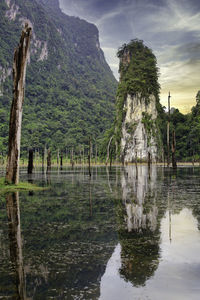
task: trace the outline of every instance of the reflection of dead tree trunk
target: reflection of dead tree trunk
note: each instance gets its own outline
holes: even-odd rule
[[[16,292],[17,294],[15,299],[26,299],[25,277],[24,272],[23,264],[22,245],[21,231],[20,224],[20,220],[19,199],[19,195],[18,191],[13,193],[7,195],[7,212],[9,229],[10,251],[10,257],[14,267],[15,271],[16,288]]]
[[[19,46],[15,49],[13,67],[13,99],[10,113],[9,134],[8,157],[6,175],[6,182],[9,183],[18,184],[19,180],[19,166],[20,152],[21,134],[22,112],[22,108],[24,99],[25,81],[26,70],[27,60],[29,54],[29,50],[31,34],[31,28],[26,24],[22,32]]]
[[[173,130],[172,143],[172,165],[175,170],[177,167],[175,155],[176,147],[176,143],[175,130]]]
[[[113,137],[114,136],[112,136],[109,141],[107,148],[107,153],[106,166],[108,164],[110,152],[110,147]]]

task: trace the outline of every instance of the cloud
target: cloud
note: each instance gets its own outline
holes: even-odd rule
[[[60,0],[61,6],[66,13],[78,16],[96,24],[100,33],[100,40],[106,59],[118,80],[118,59],[116,56],[117,49],[123,44],[128,42],[132,39],[137,38],[144,40],[144,43],[153,50],[157,58],[160,69],[161,99],[163,104],[167,99],[168,90],[171,90],[174,96],[174,103],[183,111],[188,110],[195,102],[195,97],[197,92],[200,88],[199,72],[200,68],[200,43],[198,42],[200,37],[200,0],[108,0]]]

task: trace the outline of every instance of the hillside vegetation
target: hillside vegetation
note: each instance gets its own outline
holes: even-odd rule
[[[82,145],[88,145],[89,135],[95,141],[101,138],[106,129],[110,127],[114,118],[116,81],[105,59],[99,44],[98,30],[94,25],[78,18],[68,16],[62,13],[59,7],[58,0],[45,0],[41,1],[31,0],[0,1],[0,130],[0,152],[6,152],[7,148],[9,111],[12,98],[12,64],[14,49],[18,43],[23,23],[28,20],[33,28],[33,33],[31,47],[31,55],[27,70],[26,89],[23,115],[22,136],[22,154],[26,154],[28,148],[44,149],[44,147],[62,150],[73,147],[77,152]]]

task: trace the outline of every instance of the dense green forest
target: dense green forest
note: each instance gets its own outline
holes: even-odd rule
[[[33,28],[33,33],[30,59],[27,70],[26,89],[23,117],[22,136],[22,156],[26,157],[28,148],[43,150],[45,146],[55,151],[59,149],[64,151],[72,149],[78,154],[83,147],[88,148],[88,140],[91,135],[93,147],[97,143],[99,154],[105,156],[107,146],[111,136],[114,135],[111,150],[115,157],[116,141],[120,144],[120,130],[123,119],[123,106],[126,95],[140,92],[148,103],[151,93],[156,97],[158,114],[157,122],[161,132],[163,145],[166,155],[166,139],[167,115],[159,100],[160,87],[158,83],[159,70],[157,66],[156,58],[150,49],[145,46],[141,40],[134,40],[120,47],[117,54],[120,60],[127,53],[131,52],[134,56],[129,70],[119,84],[116,97],[117,82],[105,60],[104,55],[99,44],[98,30],[94,25],[78,18],[68,16],[62,13],[59,7],[58,0],[44,0],[40,1],[20,0],[10,1],[0,1],[0,153],[5,156],[7,149],[9,116],[10,106],[12,99],[12,65],[14,49],[18,43],[23,23],[28,19]],[[171,132],[175,128],[176,136],[176,160],[200,160],[200,90],[196,96],[197,103],[188,114],[184,115],[177,109],[171,111]],[[126,69],[126,64],[121,61],[119,69],[120,76],[124,76]]]
[[[184,160],[187,161],[200,161],[200,91],[197,92],[196,99],[196,105],[192,108],[190,113],[184,115],[177,109],[173,110],[171,114],[171,131],[174,127],[176,134],[176,156],[178,161]]]
[[[105,60],[104,55],[99,44],[98,30],[94,25],[78,18],[68,16],[62,13],[59,7],[58,0],[50,1],[22,0],[0,1],[0,152],[5,154],[7,150],[9,114],[12,97],[12,65],[14,49],[18,44],[23,23],[28,19],[33,28],[30,61],[27,68],[26,87],[23,116],[22,133],[22,155],[26,155],[28,148],[41,149],[47,148],[64,150],[74,148],[78,153],[81,146],[88,145],[89,136],[91,136],[94,144],[102,137],[106,129],[110,127],[114,118],[114,111],[115,93],[117,82]]]

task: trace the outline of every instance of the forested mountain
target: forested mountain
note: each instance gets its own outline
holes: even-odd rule
[[[22,154],[30,147],[43,149],[45,145],[54,149],[63,149],[74,146],[78,151],[80,145],[87,144],[90,134],[95,140],[102,137],[105,130],[111,126],[114,116],[116,81],[105,59],[99,43],[98,29],[92,24],[78,18],[67,16],[61,12],[58,0],[0,0],[0,151],[5,153],[7,146],[8,125],[10,105],[12,98],[12,65],[14,49],[18,44],[22,27],[25,22],[29,23],[33,29],[30,58],[27,69],[25,98],[23,115],[22,134]]]

